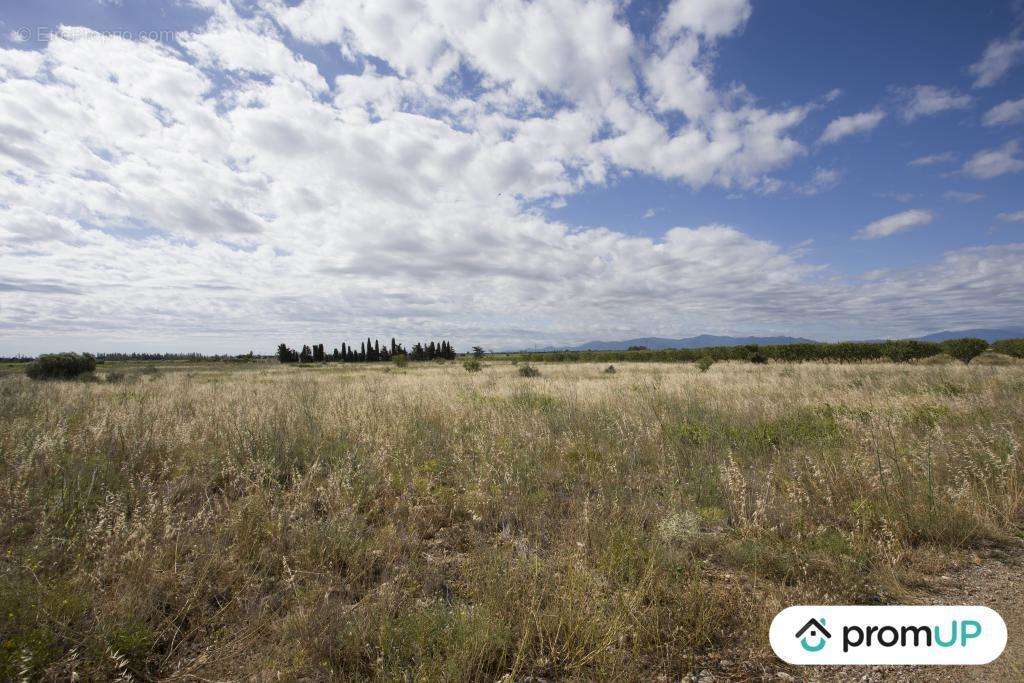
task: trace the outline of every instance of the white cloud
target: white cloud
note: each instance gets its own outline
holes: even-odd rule
[[[835,169],[817,168],[815,172],[810,180],[805,183],[796,186],[796,191],[801,194],[812,196],[828,190],[832,189],[838,185],[841,179],[842,175],[841,171]]]
[[[839,117],[830,122],[819,139],[819,144],[832,143],[848,136],[872,130],[879,125],[886,115],[880,108],[870,111],[848,116]]]
[[[216,4],[214,17],[208,22],[203,31],[179,36],[178,41],[201,67],[288,79],[302,84],[315,92],[322,92],[328,87],[314,65],[295,54],[281,42],[276,27],[266,18],[257,17],[247,20],[241,19],[231,4]]]
[[[872,239],[890,236],[894,234],[931,223],[933,219],[932,211],[917,209],[913,209],[885,217],[869,224],[855,234],[854,239]]]
[[[1020,147],[1018,141],[1010,141],[998,149],[983,150],[977,153],[963,165],[962,172],[979,179],[990,179],[1008,173],[1013,173],[1024,170],[1024,161],[1016,157]]]
[[[643,217],[644,219],[648,219],[653,218],[656,214],[656,210],[652,208],[649,208],[644,212]]]
[[[834,333],[858,318],[916,325],[929,292],[914,272],[884,274],[917,294],[895,305],[886,293],[844,283],[798,248],[788,249],[727,225],[677,226],[653,240],[605,227],[583,228],[547,219],[538,207],[557,206],[579,190],[637,172],[700,187],[708,184],[766,192],[782,186],[771,174],[807,151],[793,136],[813,105],[770,108],[741,87],[715,84],[712,44],[739,30],[750,13],[744,1],[682,9],[663,45],[641,45],[611,0],[435,3],[387,0],[359,4],[312,0],[293,6],[267,0],[241,15],[225,2],[207,0],[211,21],[182,38],[180,49],[117,38],[94,40],[86,28],[56,36],[42,51],[0,50],[0,344],[6,351],[81,348],[140,339],[153,348],[272,349],[278,342],[340,341],[385,334],[407,339],[445,335],[461,343],[512,344],[598,333],[673,331],[681,327],[744,328],[775,319],[780,326],[826,325]],[[955,252],[935,271],[955,283],[984,268],[1011,297],[1022,282],[1003,252]],[[985,307],[950,292],[927,313],[993,322],[1021,311],[1003,299]],[[326,82],[314,65],[288,46],[292,40],[311,41],[348,55],[356,71]],[[806,187],[819,191],[839,181],[838,170],[818,169]],[[676,77],[695,97],[676,100],[670,90]],[[472,92],[457,82],[469,73]]]
[[[914,159],[907,164],[910,166],[927,166],[942,163],[953,162],[956,158],[956,154],[951,151],[925,156]]]
[[[990,109],[983,117],[983,124],[989,126],[1002,125],[1016,123],[1024,121],[1024,98],[1014,100],[1008,100]]]
[[[663,41],[682,31],[700,34],[709,38],[714,38],[730,34],[741,28],[749,18],[752,10],[749,0],[673,0],[667,9],[659,28],[659,35]]]
[[[944,192],[943,197],[948,200],[955,201],[962,203],[973,203],[979,201],[986,196],[983,194],[951,190]]]
[[[930,85],[920,85],[907,88],[895,88],[894,91],[900,103],[900,115],[905,121],[909,122],[921,117],[933,115],[948,110],[962,109],[970,106],[972,102],[971,96],[959,93],[951,89],[945,89]]]
[[[1006,213],[999,213],[997,217],[1002,221],[1011,222],[1024,222],[1024,209],[1019,211]]]
[[[991,86],[999,80],[1017,63],[1024,57],[1024,40],[1017,36],[1012,36],[1005,39],[994,40],[989,44],[980,60],[970,66],[969,71],[975,78],[974,87],[978,88]]]

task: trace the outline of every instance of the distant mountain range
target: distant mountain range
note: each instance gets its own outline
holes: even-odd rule
[[[592,350],[596,351],[615,350],[626,350],[631,347],[643,347],[650,349],[698,348],[715,346],[770,345],[778,345],[804,343],[818,343],[812,339],[783,336],[758,336],[740,337],[709,335],[705,334],[692,337],[677,339],[654,337],[637,338],[619,341],[591,341],[573,346],[549,346],[526,349],[533,352],[574,351]],[[931,341],[935,342],[964,337],[975,337],[984,339],[990,343],[1003,339],[1024,338],[1024,328],[1008,329],[973,329],[953,331],[942,331],[915,338],[922,341]]]

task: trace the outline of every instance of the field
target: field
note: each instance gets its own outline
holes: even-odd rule
[[[716,363],[705,373],[687,364],[584,364],[539,364],[540,377],[522,378],[511,363],[485,363],[482,372],[468,373],[457,363],[386,367],[183,364],[129,368],[124,382],[33,382],[11,371],[0,382],[0,678],[190,680],[261,679],[514,680],[563,679],[672,680],[703,670],[738,680],[794,670],[773,658],[765,633],[776,611],[789,604],[900,602],[994,550],[1015,552],[1024,522],[1024,366]]]

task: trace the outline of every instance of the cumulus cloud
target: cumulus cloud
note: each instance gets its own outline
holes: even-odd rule
[[[900,104],[900,115],[905,121],[910,122],[924,116],[934,115],[944,111],[967,108],[973,103],[970,95],[963,94],[951,89],[945,89],[930,85],[919,85],[911,87],[894,88],[894,92]]]
[[[730,34],[742,27],[751,16],[751,6],[749,0],[673,0],[668,7],[659,29],[659,34],[663,40],[682,31],[687,31],[713,38]]]
[[[1024,40],[1018,36],[1012,36],[1005,39],[998,39],[991,42],[987,47],[980,60],[969,67],[970,73],[975,76],[974,87],[979,88],[991,86],[998,81],[1014,66],[1024,57]]]
[[[39,50],[0,50],[0,344],[14,352],[80,340],[143,340],[162,348],[271,349],[282,340],[447,336],[459,342],[509,345],[608,333],[674,331],[684,327],[744,328],[772,319],[780,326],[845,325],[858,316],[899,320],[916,302],[893,304],[884,292],[846,284],[804,252],[751,236],[752,226],[682,225],[652,239],[605,227],[585,228],[547,219],[538,206],[558,206],[582,190],[636,172],[687,184],[768,191],[780,185],[770,175],[807,151],[793,136],[814,105],[767,107],[741,86],[715,83],[715,45],[740,31],[751,13],[746,1],[671,3],[652,46],[634,36],[612,0],[444,3],[386,0],[369,3],[260,1],[243,12],[227,1],[203,0],[210,17],[171,45],[96,36],[86,29],[61,32]],[[955,280],[987,267],[1010,293],[1018,281],[1003,253],[953,253],[941,273]],[[351,67],[331,80],[292,46],[298,41],[338,52]],[[839,180],[838,170],[818,169],[806,186],[820,192]],[[976,319],[979,307],[933,301],[933,310]],[[986,309],[992,323],[1011,312],[1012,303]],[[914,281],[914,273],[890,273],[890,282]],[[677,99],[672,83],[690,94]]]
[[[872,222],[856,233],[853,239],[873,239],[890,236],[894,234],[931,223],[933,219],[932,211],[917,209],[911,209]]]
[[[1021,211],[999,213],[997,217],[1002,221],[1011,222],[1024,222],[1024,210],[1019,210]]]
[[[983,117],[983,125],[990,126],[1018,123],[1024,120],[1024,98],[1014,100],[1008,100],[990,109]]]
[[[968,160],[962,167],[962,172],[978,179],[990,179],[1008,173],[1015,173],[1024,169],[1024,161],[1016,157],[1021,145],[1016,141],[1011,141],[999,148],[979,151]]]
[[[819,139],[819,144],[832,143],[852,135],[872,130],[879,125],[886,115],[880,108],[870,111],[848,116],[839,117],[830,122]]]

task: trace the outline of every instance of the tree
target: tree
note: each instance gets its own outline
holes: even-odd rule
[[[304,363],[308,363],[313,361],[313,355],[311,349],[308,345],[304,345],[300,353],[299,358],[299,362]]]
[[[294,350],[289,348],[285,343],[281,343],[278,347],[277,352],[277,356],[280,363],[287,363],[296,362],[298,359],[298,355]]]
[[[988,349],[988,342],[982,339],[976,338],[961,338],[948,340],[941,342],[940,346],[946,354],[961,361],[966,364],[979,355]]]
[[[478,359],[483,358],[484,354],[484,349],[479,346],[472,346],[472,355]]]

